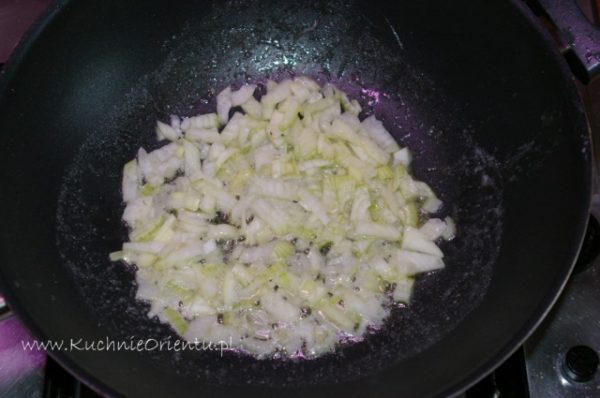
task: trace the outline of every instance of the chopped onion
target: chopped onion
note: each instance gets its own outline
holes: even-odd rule
[[[217,112],[185,118],[171,117],[170,124],[157,121],[157,138],[168,143],[149,153],[143,149],[123,167],[122,192],[126,206],[122,218],[130,228],[129,239],[109,259],[137,265],[137,298],[150,302],[149,316],[156,316],[189,341],[231,341],[234,347],[261,358],[275,355],[313,357],[327,353],[346,338],[360,339],[369,326],[380,327],[389,313],[388,301],[409,303],[414,282],[413,275],[444,268],[443,255],[435,240],[454,238],[456,227],[451,219],[432,218],[420,224],[419,214],[438,212],[442,204],[427,184],[413,179],[407,171],[412,156],[407,148],[402,148],[373,115],[360,122],[360,104],[332,85],[321,86],[306,76],[267,84],[267,92],[260,101],[254,99],[255,85],[247,84],[234,91],[229,86],[217,95]],[[232,109],[243,109],[229,118]]]

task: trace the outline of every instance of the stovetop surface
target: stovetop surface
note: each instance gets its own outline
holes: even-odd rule
[[[577,272],[572,276],[558,302],[541,326],[528,341],[494,372],[466,392],[463,397],[470,398],[502,397],[509,398],[600,397],[600,372],[590,373],[590,354],[585,347],[600,353],[600,265],[595,248],[600,248],[600,227],[595,222],[593,234],[588,233],[588,254],[580,259]],[[27,330],[15,316],[0,313],[0,397],[14,398],[97,397],[90,389],[78,382],[42,351],[25,347],[34,340]],[[0,0],[0,63],[4,63],[27,28],[52,0]],[[593,136],[600,136],[600,78],[586,86],[579,85],[582,98],[586,106]],[[586,12],[592,13],[598,9],[596,0],[579,0]],[[600,220],[600,193],[593,196],[592,215]],[[595,139],[594,144],[596,164],[600,164],[600,139]],[[595,188],[600,187],[600,177],[595,173]],[[587,382],[572,380],[588,378]]]

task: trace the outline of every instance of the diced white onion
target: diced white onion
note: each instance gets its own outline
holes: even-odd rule
[[[393,154],[393,165],[395,166],[399,164],[401,164],[405,166],[409,166],[412,161],[412,156],[408,148],[403,148]]]
[[[231,102],[233,106],[239,106],[246,103],[252,97],[254,92],[256,88],[256,85],[250,84],[244,84],[239,90],[232,92],[231,97]]]
[[[227,87],[217,95],[217,113],[219,117],[220,122],[223,124],[227,123],[229,119],[229,111],[232,107],[231,88]]]
[[[362,122],[362,126],[367,135],[373,139],[381,148],[390,153],[398,152],[400,149],[395,139],[391,135],[385,128],[382,123],[378,120],[372,115],[367,118]]]
[[[150,302],[149,316],[156,316],[189,341],[224,341],[259,358],[273,355],[314,357],[329,352],[345,338],[361,339],[370,326],[381,327],[390,311],[382,289],[391,285],[393,301],[409,303],[415,274],[444,268],[443,253],[434,241],[453,238],[457,230],[451,218],[432,218],[420,225],[419,214],[438,212],[442,204],[427,184],[413,179],[407,171],[412,156],[407,148],[401,148],[374,115],[360,122],[360,104],[332,85],[321,86],[305,76],[279,82],[267,81],[267,92],[259,102],[253,97],[257,85],[245,84],[235,91],[228,87],[218,93],[216,112],[183,118],[172,116],[169,124],[157,121],[156,132],[158,140],[167,140],[166,145],[149,152],[140,147],[136,158],[124,165],[121,189],[125,206],[122,218],[130,228],[129,239],[109,259],[137,265],[137,298]]]

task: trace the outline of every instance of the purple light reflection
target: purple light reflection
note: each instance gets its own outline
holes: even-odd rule
[[[46,358],[46,354],[42,351],[36,348],[32,349],[25,349],[25,343],[34,343],[34,339],[27,330],[15,316],[0,321],[0,387],[4,387],[8,385],[15,384],[17,380],[37,371],[45,365]]]
[[[373,106],[379,103],[381,93],[378,91],[373,89],[361,88],[361,93],[364,97],[368,98],[368,102],[367,102],[369,106]]]

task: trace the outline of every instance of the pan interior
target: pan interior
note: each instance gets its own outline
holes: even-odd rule
[[[478,145],[466,124],[442,96],[435,96],[435,83],[405,60],[391,30],[376,23],[377,15],[356,16],[356,9],[342,2],[333,2],[316,8],[278,5],[272,10],[279,18],[268,17],[252,3],[231,3],[214,10],[199,23],[188,24],[165,44],[170,52],[157,70],[141,78],[122,102],[107,115],[106,122],[91,131],[70,166],[62,185],[58,209],[57,239],[62,257],[87,305],[110,336],[116,339],[178,339],[170,328],[146,317],[149,306],[134,299],[136,287],[132,269],[108,261],[107,253],[118,249],[127,236],[120,218],[123,208],[120,198],[121,166],[135,156],[138,147],[156,148],[154,128],[156,119],[167,121],[170,114],[191,115],[215,110],[215,94],[227,85],[245,82],[264,83],[269,77],[278,80],[296,75],[309,75],[321,83],[333,83],[361,102],[364,117],[373,114],[380,118],[398,141],[412,149],[415,155],[414,174],[429,183],[445,204],[439,215],[452,215],[458,226],[458,238],[443,245],[447,266],[445,270],[418,278],[412,303],[408,307],[395,309],[382,330],[369,336],[364,342],[341,347],[336,352],[314,360],[255,360],[247,356],[229,353],[191,352],[175,355],[171,352],[147,353],[167,368],[203,378],[212,383],[247,383],[287,385],[293,373],[293,384],[319,384],[351,379],[359,375],[371,374],[392,363],[411,357],[440,339],[477,305],[487,288],[502,232],[502,209],[501,186],[497,162]],[[231,378],[231,372],[244,373],[244,377]]]

